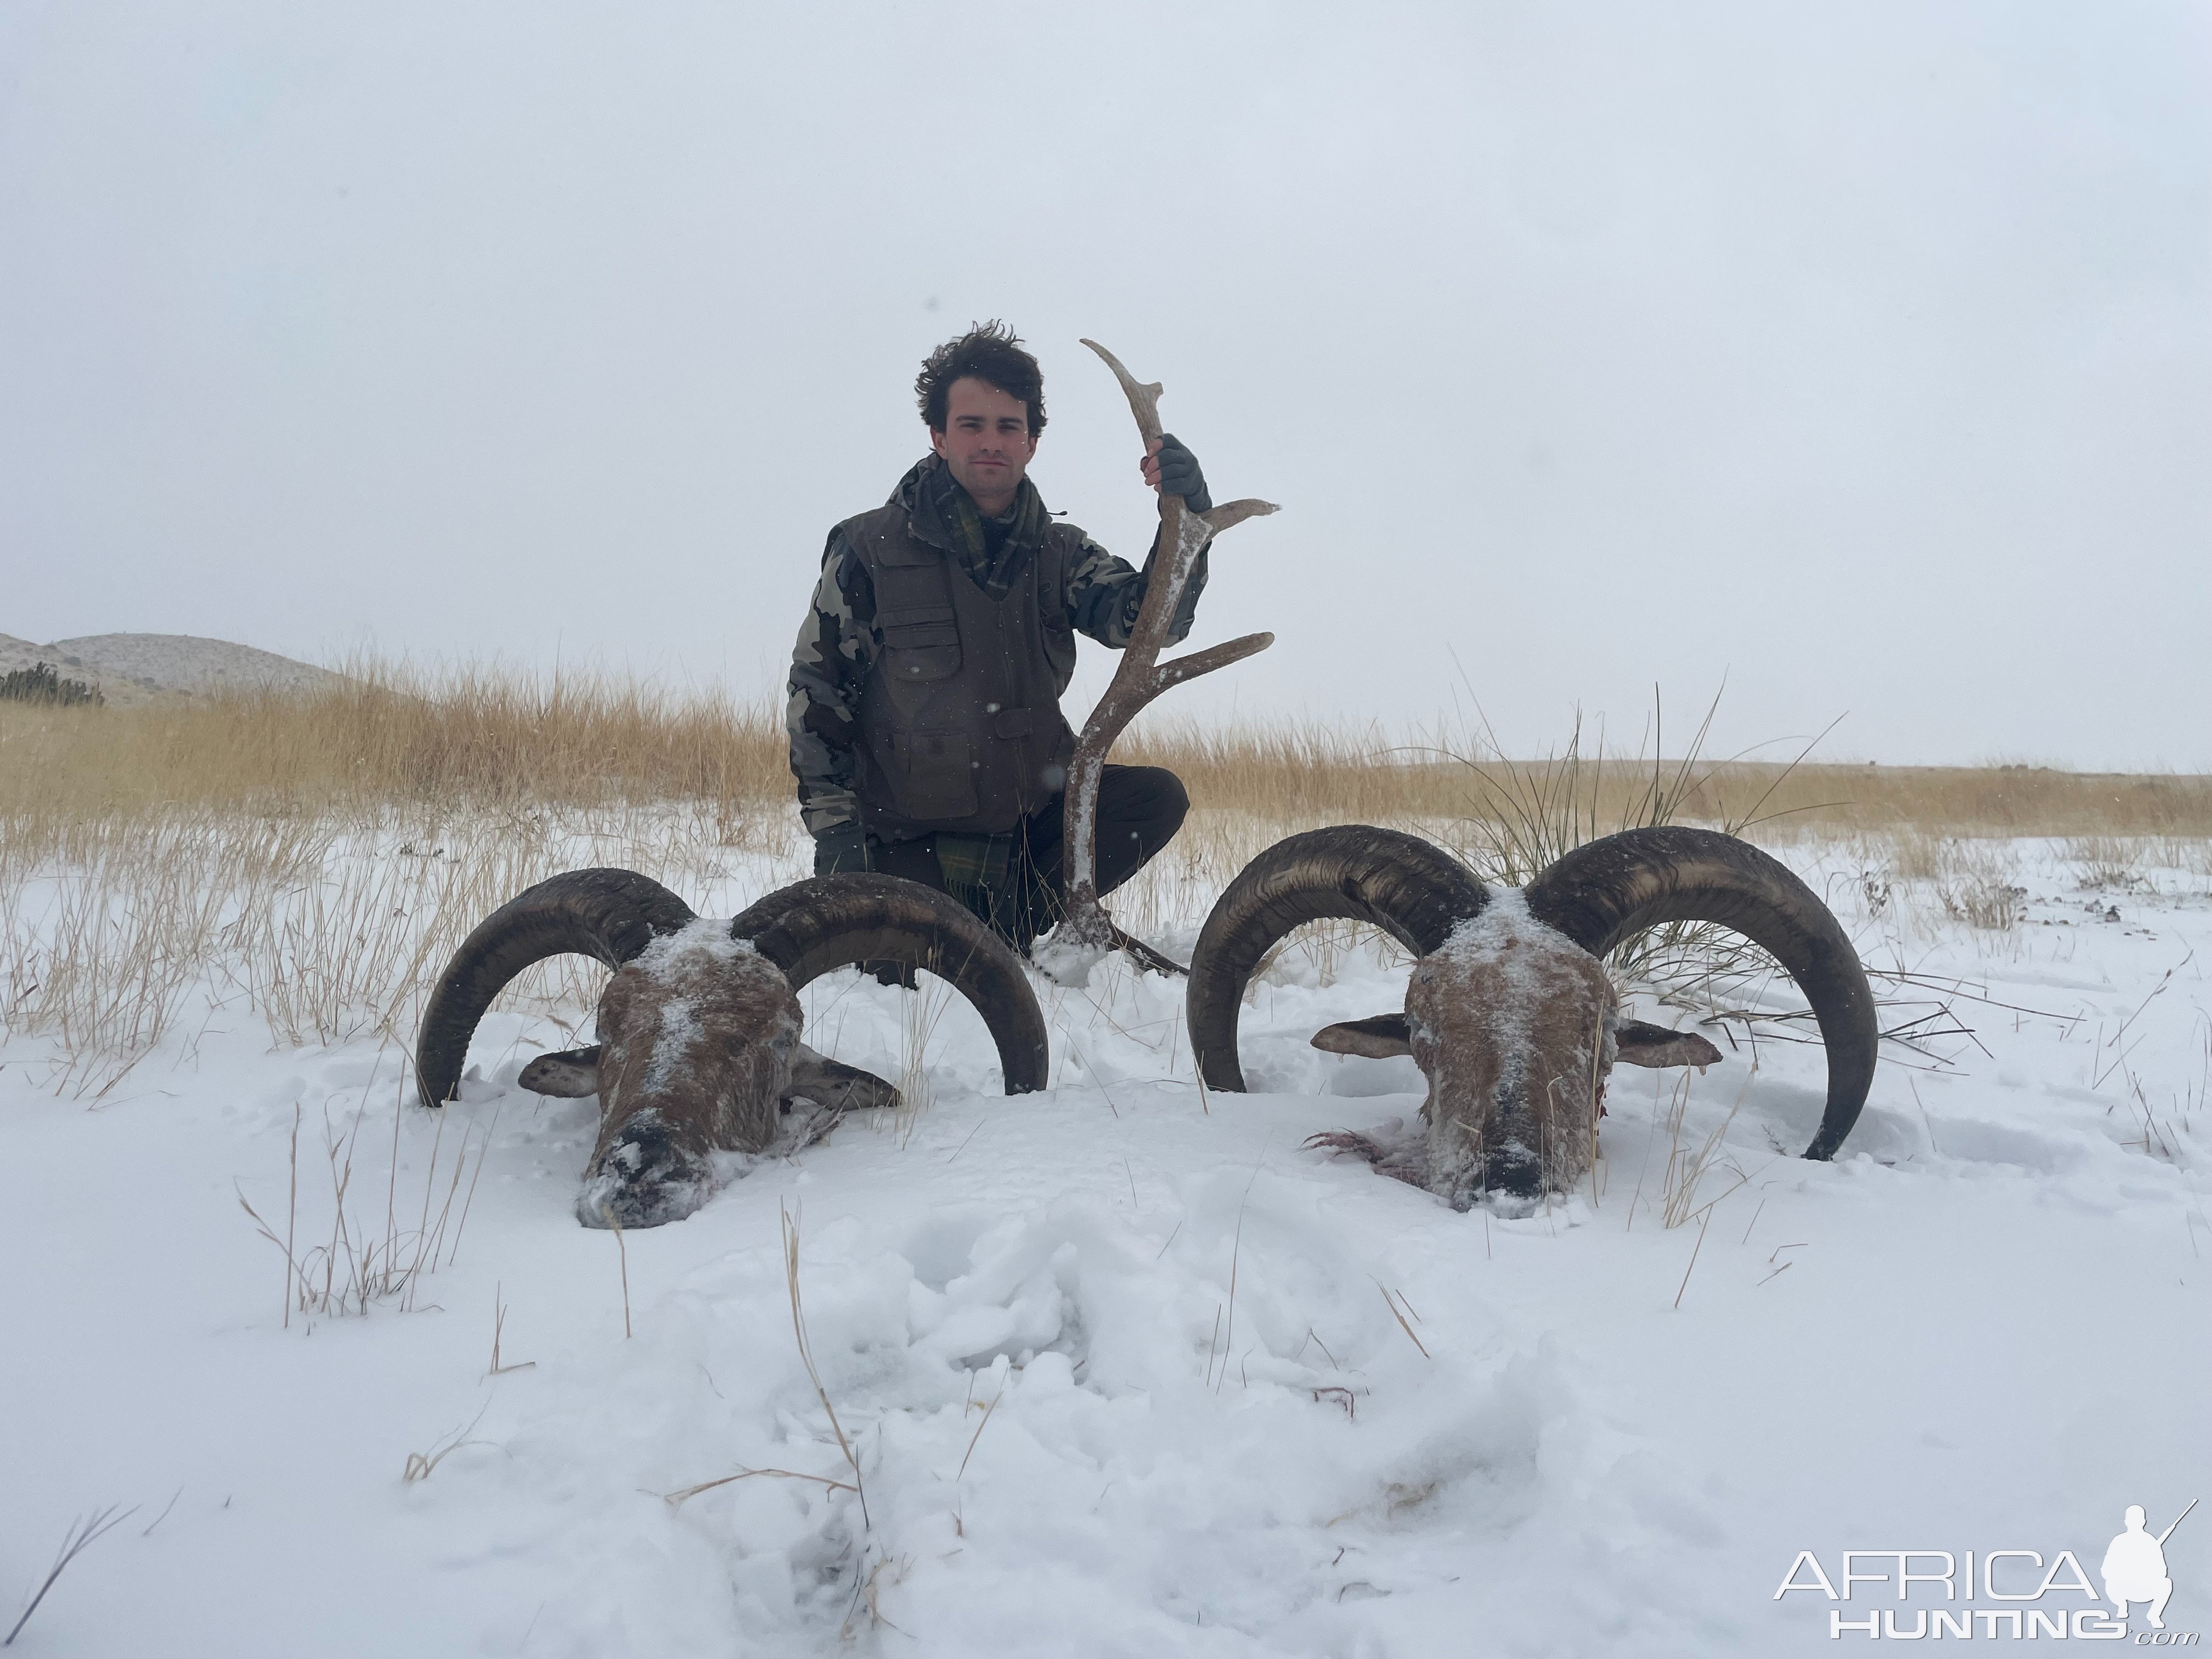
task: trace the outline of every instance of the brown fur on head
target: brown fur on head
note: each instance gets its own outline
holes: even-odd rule
[[[586,1226],[650,1227],[689,1215],[716,1185],[712,1153],[794,1150],[826,1134],[846,1109],[896,1106],[898,1090],[875,1075],[820,1055],[798,1040],[803,1012],[785,975],[749,945],[731,938],[728,923],[709,921],[662,938],[612,976],[598,1005],[600,1045],[537,1058],[517,1079],[521,1086],[550,1095],[599,1097],[603,1119],[575,1212]]]
[[[1599,1111],[1607,1076],[1616,1060],[1650,1066],[1712,1063],[1721,1056],[1703,1037],[1619,1019],[1617,994],[1600,963],[1564,935],[1531,919],[1518,894],[1507,892],[1416,964],[1409,981],[1404,1018],[1386,1016],[1328,1027],[1312,1040],[1317,1048],[1375,1056],[1410,1053],[1428,1082],[1420,1146],[1384,1146],[1358,1134],[1316,1137],[1316,1143],[1368,1156],[1385,1172],[1420,1185],[1465,1209],[1486,1191],[1522,1197],[1571,1188],[1595,1158]]]
[[[653,1226],[688,1215],[710,1194],[715,1183],[710,1155],[716,1152],[760,1152],[776,1133],[779,1100],[788,1085],[803,1015],[785,975],[746,944],[730,938],[728,922],[702,921],[659,939],[612,975],[598,1004],[600,1047],[595,1072],[602,1123],[575,1212],[585,1225]]]
[[[1488,1189],[1523,1196],[1572,1187],[1595,1157],[1598,1103],[1612,1057],[1608,1030],[1615,1015],[1616,994],[1600,963],[1563,936],[1532,921],[1509,894],[1415,966],[1406,995],[1411,1050],[1430,1085],[1421,1114],[1426,1127],[1426,1186],[1462,1210]]]
[[[520,1071],[519,1085],[543,1095],[599,1098],[603,1119],[576,1211],[586,1225],[648,1226],[681,1218],[702,1203],[716,1184],[712,1153],[794,1149],[823,1137],[848,1109],[896,1105],[898,1091],[878,1077],[820,1055],[798,1041],[802,1011],[785,975],[747,943],[732,939],[727,922],[700,921],[656,939],[611,977],[599,1002],[599,1045],[538,1056]]]

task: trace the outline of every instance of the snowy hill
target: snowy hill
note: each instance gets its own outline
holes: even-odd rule
[[[125,706],[177,696],[252,688],[307,692],[339,678],[327,671],[272,653],[234,642],[190,635],[123,633],[71,638],[42,645],[0,633],[0,674],[45,661],[64,676],[96,685],[111,703]]]

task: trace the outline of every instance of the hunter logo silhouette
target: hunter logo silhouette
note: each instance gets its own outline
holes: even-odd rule
[[[2163,1544],[2197,1504],[2195,1498],[2161,1534],[2152,1535],[2146,1530],[2146,1512],[2141,1505],[2130,1505],[2124,1516],[2124,1530],[2111,1540],[2100,1569],[2107,1599],[2113,1604],[2118,1620],[2127,1620],[2130,1602],[2148,1602],[2148,1622],[2153,1629],[2164,1630],[2163,1613],[2173,1589],[2163,1553]]]

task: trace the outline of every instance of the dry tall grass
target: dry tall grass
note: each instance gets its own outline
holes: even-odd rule
[[[57,708],[0,702],[0,821],[106,818],[188,807],[289,816],[377,811],[407,804],[449,808],[601,807],[679,799],[707,804],[780,837],[791,823],[792,787],[778,702],[708,690],[681,693],[623,679],[574,673],[543,680],[477,669],[419,674],[371,664],[331,692],[307,697],[247,695],[130,708]],[[1887,767],[1751,761],[1682,763],[1586,754],[1576,736],[1551,762],[1550,793],[1597,826],[1638,821],[1656,794],[1674,820],[1721,823],[1757,816],[1761,836],[1916,830],[1956,836],[2212,836],[2212,776],[2078,774],[2039,768]],[[1530,802],[1531,766],[1501,756],[1486,732],[1450,729],[1394,734],[1379,727],[1289,722],[1206,726],[1170,719],[1139,725],[1115,758],[1176,770],[1201,810],[1248,814],[1282,823],[1504,822]]]
[[[598,816],[447,811],[432,819],[395,813],[387,823],[271,817],[178,806],[165,812],[63,823],[58,834],[17,834],[21,820],[0,816],[0,1024],[6,1036],[45,1035],[55,1039],[52,1086],[76,1097],[99,1097],[173,1034],[204,983],[215,1000],[240,999],[287,1044],[327,1044],[379,1032],[404,1044],[436,970],[477,921],[525,887],[568,867],[604,863],[640,869],[679,890],[696,892],[717,852],[711,821],[696,811],[623,808]],[[587,968],[562,957],[524,976],[511,1000],[577,1004]],[[198,1036],[180,1033],[188,1056]]]
[[[789,836],[788,785],[774,710],[715,696],[679,696],[626,681],[573,677],[541,683],[475,671],[416,677],[372,666],[329,691],[305,698],[258,693],[131,708],[63,708],[0,702],[0,1016],[9,1034],[50,1035],[59,1054],[53,1086],[75,1095],[101,1095],[171,1033],[192,985],[208,974],[243,997],[283,1042],[330,1042],[377,1030],[404,1039],[430,975],[473,923],[524,886],[577,863],[627,864],[677,885],[718,848],[780,851]],[[564,968],[520,988],[522,999],[574,993],[576,975]]]
[[[330,690],[307,697],[252,692],[140,708],[65,709],[0,703],[0,817],[111,817],[187,807],[268,814],[329,816],[416,805],[448,808],[589,807],[676,799],[717,805],[747,817],[791,796],[778,708],[764,698],[744,702],[715,691],[681,694],[624,679],[571,673],[542,680],[477,669],[421,673],[368,664]]]
[[[1716,824],[1754,821],[1745,833],[1768,843],[1806,835],[1887,835],[1904,830],[1973,837],[2036,836],[2212,837],[2212,775],[2079,773],[2028,767],[1901,767],[1777,761],[1666,759],[1584,753],[1577,739],[1539,762],[1504,757],[1482,734],[1457,731],[1406,734],[1321,726],[1202,727],[1164,721],[1137,729],[1115,758],[1176,769],[1200,807],[1304,823],[1506,823],[1543,803],[1563,813],[1572,808],[1595,833],[1644,820],[1658,800],[1671,821]]]
[[[425,677],[369,665],[333,690],[305,698],[250,694],[170,705],[70,708],[0,703],[0,1012],[7,1033],[54,1038],[54,1086],[79,1095],[103,1093],[172,1033],[196,982],[243,998],[285,1042],[330,1042],[374,1031],[404,1042],[435,967],[476,921],[529,883],[581,862],[637,867],[700,901],[722,848],[804,867],[779,709],[772,703],[576,675],[543,681],[473,670]],[[2086,881],[2124,886],[2147,860],[2212,875],[2212,778],[2110,776],[2015,769],[1915,769],[1620,758],[1583,752],[1578,739],[1540,763],[1503,759],[1479,732],[1397,737],[1377,729],[1291,723],[1206,727],[1168,720],[1135,731],[1115,758],[1172,768],[1198,806],[1175,846],[1113,901],[1124,926],[1156,939],[1192,925],[1254,852],[1296,829],[1357,820],[1411,829],[1456,846],[1487,876],[1517,881],[1577,841],[1632,823],[1690,821],[1730,826],[1768,842],[1810,834],[1882,845],[1884,867],[1940,884],[1943,906],[1982,928],[2003,928],[2013,916],[2003,865],[1972,850],[1987,837],[2064,836]],[[531,977],[516,995],[577,1006],[587,976],[558,966]],[[1323,980],[1350,933],[1302,945]]]

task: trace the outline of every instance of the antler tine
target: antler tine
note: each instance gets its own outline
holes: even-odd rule
[[[1271,514],[1280,510],[1277,504],[1253,498],[1247,498],[1216,506],[1198,515],[1218,534],[1250,518]]]
[[[1096,342],[1085,337],[1079,341],[1102,358],[1115,375],[1126,395],[1146,445],[1162,437],[1164,431],[1158,414],[1158,404],[1164,390],[1160,383],[1139,383],[1113,353]]]
[[[1272,632],[1261,632],[1208,647],[1158,665],[1152,677],[1153,694],[1255,655],[1273,644],[1275,637]]]
[[[1079,983],[1097,956],[1129,942],[1103,909],[1097,890],[1096,811],[1105,754],[1140,709],[1169,688],[1255,653],[1273,642],[1272,634],[1255,634],[1163,664],[1158,660],[1199,553],[1212,537],[1249,518],[1276,512],[1274,504],[1251,499],[1229,502],[1202,514],[1189,513],[1181,497],[1163,494],[1158,501],[1161,526],[1146,596],[1115,674],[1085,723],[1069,764],[1065,787],[1065,915],[1054,936],[1056,977]],[[1163,434],[1157,409],[1163,386],[1139,382],[1109,349],[1088,338],[1082,340],[1115,374],[1147,446]]]

